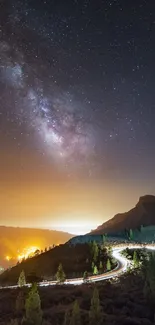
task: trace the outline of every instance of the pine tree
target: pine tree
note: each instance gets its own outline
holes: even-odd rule
[[[86,283],[88,282],[88,272],[86,270],[83,275],[83,282]]]
[[[103,270],[103,265],[102,261],[100,261],[99,268],[100,272],[104,271]]]
[[[131,272],[131,267],[128,263],[126,271],[129,275]]]
[[[96,262],[99,254],[99,251],[97,243],[94,241],[93,242],[91,246],[91,252],[93,261]]]
[[[19,277],[18,282],[18,286],[21,287],[25,285],[26,283],[25,273],[24,270],[22,270]]]
[[[81,318],[79,305],[77,299],[74,303],[71,315],[71,318],[70,325],[80,325],[81,323]]]
[[[27,324],[36,325],[41,325],[42,323],[42,317],[41,302],[37,287],[37,285],[35,284],[33,284],[30,290],[27,298],[25,304],[25,317],[23,323]]]
[[[60,262],[58,269],[58,270],[56,274],[56,278],[58,283],[64,283],[66,278],[65,274],[63,270],[62,264]]]
[[[142,224],[140,227],[140,232],[142,232],[144,228],[144,226]]]
[[[111,271],[111,263],[109,258],[107,261],[107,264],[106,265],[107,271]]]
[[[40,254],[40,250],[38,249],[34,252],[34,256],[38,256]]]
[[[138,267],[139,265],[139,261],[138,256],[136,251],[134,251],[133,258],[134,267]]]
[[[92,268],[92,272],[93,272],[95,264],[94,263],[93,261],[91,267]]]
[[[101,316],[101,309],[100,304],[99,293],[97,287],[95,287],[93,292],[93,296],[91,300],[91,305],[89,313],[89,321],[90,325],[94,325],[99,324],[99,323]]]
[[[98,258],[99,252],[98,246],[96,242],[94,242],[94,249],[93,258],[94,262],[96,262]]]
[[[133,230],[131,228],[129,231],[129,239],[132,240],[133,238]]]
[[[153,302],[155,299],[155,254],[153,253],[151,253],[149,259],[148,263],[147,261],[146,272],[146,279],[148,283],[148,285],[150,289],[150,297],[152,300]]]
[[[111,258],[112,254],[112,247],[110,245],[108,248],[108,256],[110,256]]]
[[[96,275],[98,274],[98,270],[96,264],[94,267],[93,274]]]
[[[107,234],[103,234],[102,237],[103,246],[106,242],[107,238]]]

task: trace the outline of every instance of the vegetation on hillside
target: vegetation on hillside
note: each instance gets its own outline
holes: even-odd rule
[[[108,234],[91,234],[80,236],[73,237],[73,238],[68,241],[72,244],[84,243],[88,243],[94,241],[98,243],[106,241],[106,242],[114,244],[121,243],[131,243],[129,242],[136,243],[152,243],[152,241],[155,241],[155,225],[151,225],[147,226],[139,225],[140,226],[134,229],[125,229],[121,231],[116,232],[112,232]]]
[[[117,280],[104,281],[95,285],[90,283],[84,284],[80,286],[68,286],[38,287],[33,284],[31,288],[23,287],[11,290],[1,290],[0,295],[0,310],[4,311],[0,315],[0,324],[17,325],[25,324],[30,325],[48,325],[52,324],[63,325],[94,325],[98,324],[103,325],[154,325],[155,305],[155,257],[153,253],[149,253],[142,261],[138,268],[134,268],[129,272]],[[21,298],[19,301],[19,295]]]
[[[58,280],[58,282],[64,282],[65,278],[70,278],[83,277],[85,271],[88,275],[88,276],[109,271],[115,267],[116,263],[113,259],[111,255],[111,251],[106,249],[103,243],[99,245],[94,240],[92,243],[84,244],[71,245],[70,243],[54,247],[50,250],[42,254],[23,261],[14,267],[4,272],[0,277],[0,284],[3,285],[15,284],[19,281],[21,287],[25,281],[28,283],[40,282],[44,280]],[[25,278],[23,280],[23,273]]]

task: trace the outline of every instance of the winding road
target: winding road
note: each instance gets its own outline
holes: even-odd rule
[[[155,245],[152,244],[148,245],[141,245],[125,244],[127,245],[117,246],[113,247],[112,254],[113,257],[117,260],[117,264],[116,268],[111,271],[99,275],[91,276],[88,279],[89,282],[96,282],[105,280],[117,277],[121,275],[122,273],[126,272],[129,263],[128,259],[121,255],[121,252],[127,248],[132,249],[140,249],[144,248],[150,250],[155,250]],[[63,284],[70,285],[81,285],[83,282],[83,278],[76,278],[72,279],[66,279],[65,283]],[[39,282],[39,286],[52,286],[57,284],[57,282],[55,281],[45,281],[40,283]],[[20,286],[16,285],[14,286],[10,286],[0,287],[0,289],[15,289],[19,287]],[[26,284],[27,287],[31,286],[31,284]]]

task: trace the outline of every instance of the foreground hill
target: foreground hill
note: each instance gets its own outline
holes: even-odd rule
[[[28,247],[34,246],[38,248],[39,249],[45,249],[45,247],[48,247],[53,245],[54,244],[56,245],[65,243],[67,241],[74,236],[71,234],[59,231],[50,230],[36,229],[26,228],[22,228],[10,227],[0,226],[0,265],[4,265],[4,267],[8,267],[9,263],[5,261],[5,256],[9,256],[13,258],[17,258],[17,255],[22,253],[23,250]]]
[[[152,225],[155,225],[155,196],[149,195],[145,195],[147,196],[140,197],[139,201],[135,207],[129,211],[127,212],[115,215],[113,218],[104,223],[96,229],[91,232],[91,234],[98,235],[105,233],[110,234],[110,233],[114,233],[122,231],[125,229],[137,229],[141,227],[143,225],[144,227]]]
[[[96,284],[99,294],[101,310],[100,325],[154,325],[154,303],[150,304],[150,299],[146,299],[144,288],[144,280],[139,273],[137,274],[133,273],[125,274],[124,276],[120,277],[118,282],[105,281]],[[75,299],[79,302],[81,318],[80,325],[86,325],[90,324],[89,317],[90,306],[94,288],[94,284],[86,284],[79,286],[65,286],[43,287],[38,288],[41,300],[41,304],[43,313],[43,325],[48,325],[55,324],[59,325],[66,324],[70,324],[70,322],[66,323],[64,322],[66,312],[71,313]],[[0,325],[11,325],[13,324],[20,325],[24,314],[25,314],[24,305],[25,300],[28,295],[27,289],[24,289],[23,294],[21,293],[21,289],[14,290],[6,289],[0,291]],[[18,297],[21,297],[20,304],[18,303],[19,299]]]

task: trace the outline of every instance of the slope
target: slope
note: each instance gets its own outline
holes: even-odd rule
[[[139,201],[136,206],[129,211],[124,213],[121,213],[116,215],[111,219],[104,223],[96,229],[91,232],[91,234],[95,234],[97,235],[105,233],[112,233],[120,231],[122,231],[125,229],[135,229],[140,227],[141,225],[146,226],[155,225],[155,196],[151,195],[146,195],[141,197],[140,197]]]

